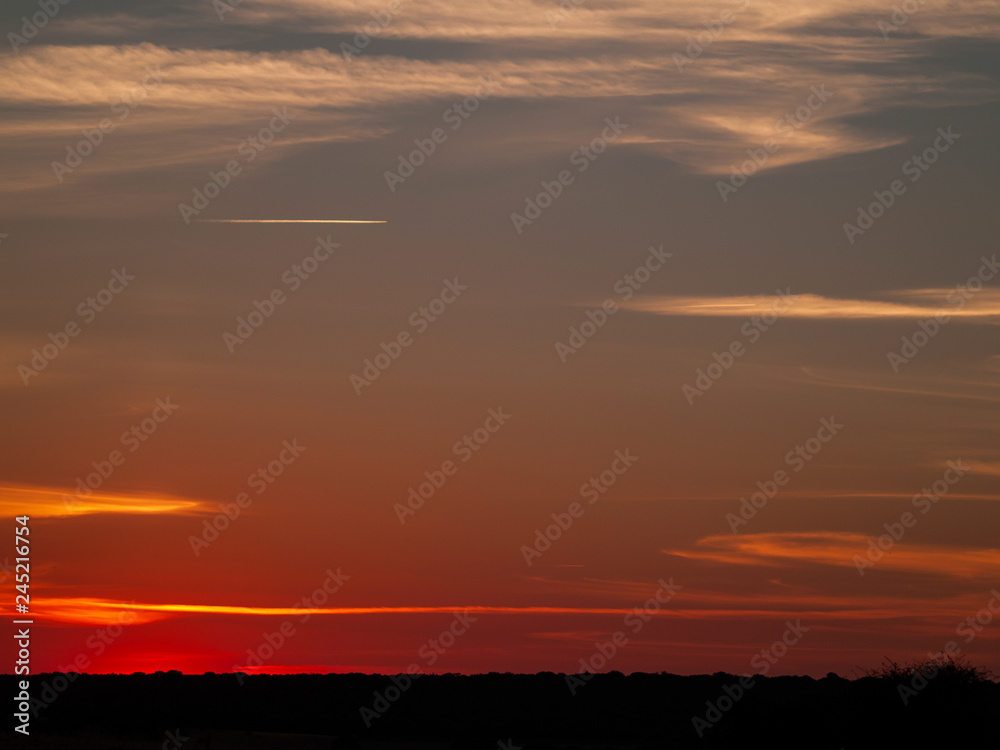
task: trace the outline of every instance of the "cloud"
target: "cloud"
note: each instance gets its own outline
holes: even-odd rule
[[[36,619],[84,625],[105,625],[109,623],[132,624],[146,624],[163,620],[168,618],[169,614],[138,608],[133,602],[104,600],[96,600],[81,598],[60,598],[32,597],[32,617]]]
[[[800,367],[791,373],[786,371],[774,373],[774,377],[780,377],[787,380],[844,389],[867,391],[913,396],[926,396],[937,398],[980,401],[988,403],[1000,403],[1000,395],[997,391],[997,383],[961,376],[930,378],[924,377],[912,378],[907,381],[908,385],[900,385],[898,376],[892,373],[880,374],[868,372],[850,372],[814,367]]]
[[[0,102],[9,113],[0,124],[0,137],[14,147],[0,180],[0,192],[10,195],[12,210],[69,211],[76,201],[53,202],[50,193],[73,196],[77,183],[95,193],[136,194],[126,179],[186,168],[219,169],[241,139],[258,129],[273,107],[288,107],[300,117],[281,138],[282,159],[291,147],[376,140],[411,126],[414,110],[462,100],[474,92],[480,76],[493,75],[500,88],[493,96],[520,116],[499,141],[483,133],[462,138],[490,138],[489,148],[472,149],[508,164],[544,156],[566,156],[606,116],[625,115],[630,128],[619,143],[703,174],[723,176],[771,137],[780,143],[761,170],[866,152],[905,142],[912,134],[878,120],[885,112],[977,105],[997,101],[996,87],[987,74],[961,62],[959,47],[930,56],[912,34],[933,32],[946,38],[995,38],[998,24],[982,2],[963,2],[945,11],[924,6],[906,26],[906,33],[884,39],[875,24],[884,15],[854,0],[815,8],[777,3],[724,3],[712,10],[688,3],[643,0],[612,6],[582,4],[554,28],[547,14],[559,11],[559,4],[519,0],[511,4],[406,3],[361,54],[344,56],[341,49],[380,9],[368,3],[304,0],[290,3],[245,3],[218,22],[205,2],[165,6],[147,4],[131,13],[97,4],[86,13],[60,15],[38,40],[0,58]],[[64,184],[56,180],[50,165],[81,139],[81,131],[110,116],[118,129]],[[150,69],[164,76],[125,121],[117,122],[110,108],[147,78]],[[559,116],[534,111],[545,102],[576,103],[594,118],[568,130]],[[833,93],[793,129],[780,124],[806,104],[817,86]],[[692,45],[726,9],[738,12],[699,54]],[[160,179],[146,179],[139,193],[162,190]],[[689,63],[678,65],[678,56],[691,55]]]
[[[972,472],[980,474],[985,474],[991,476],[996,476],[1000,477],[1000,462],[988,462],[972,461],[970,463]]]
[[[778,297],[769,295],[640,297],[623,305],[628,309],[663,315],[717,317],[749,317],[767,314],[777,314],[784,318],[843,320],[884,319],[915,319],[932,318],[938,315],[964,320],[968,322],[993,323],[1000,314],[1000,289],[983,289],[969,300],[949,296],[955,289],[935,289],[905,290],[888,294],[909,301],[893,301],[826,297],[821,295],[781,293]]]
[[[809,564],[841,568],[855,568],[855,555],[866,559],[871,537],[858,533],[817,531],[813,532],[783,532],[704,537],[698,540],[693,549],[662,550],[667,555],[693,560],[743,566],[790,567]],[[1000,549],[907,543],[894,545],[877,563],[878,570],[991,580],[1000,561]]]
[[[94,623],[107,621],[113,613],[125,610],[141,614],[148,613],[158,619],[174,616],[191,615],[274,616],[300,616],[304,614],[348,616],[363,615],[407,615],[468,613],[473,614],[522,615],[626,615],[632,610],[612,607],[494,606],[471,605],[467,606],[396,606],[320,607],[305,609],[301,607],[262,607],[231,605],[161,603],[140,603],[98,598],[75,597],[33,598],[33,614],[37,617],[69,622]]]
[[[0,512],[9,517],[28,513],[35,518],[62,518],[101,513],[128,514],[140,515],[153,514],[187,515],[202,511],[209,512],[208,506],[200,501],[156,493],[115,493],[92,491],[87,495],[77,494],[76,488],[49,488],[26,485],[7,485],[0,487]]]
[[[233,28],[303,28],[330,33],[355,31],[356,27],[373,23],[375,13],[383,14],[378,35],[405,38],[496,40],[534,40],[540,43],[564,44],[570,41],[609,38],[635,43],[673,38],[682,41],[705,30],[704,24],[717,21],[724,10],[734,15],[724,33],[740,40],[771,41],[786,39],[844,37],[885,45],[886,41],[876,22],[890,17],[893,7],[875,7],[863,0],[843,0],[817,5],[800,0],[790,3],[777,0],[733,0],[706,6],[681,0],[629,0],[615,3],[583,2],[566,14],[558,0],[512,0],[502,3],[445,0],[399,1],[399,10],[384,22],[388,0],[373,3],[366,0],[260,0],[235,6],[233,11],[224,15],[224,25]],[[946,6],[923,5],[907,22],[904,35],[965,36],[989,36],[998,26],[995,9],[988,0],[959,0]],[[206,14],[196,1],[188,4],[189,23],[203,22]],[[122,31],[134,30],[136,21],[122,21]],[[147,19],[148,24],[164,22],[161,17]],[[172,22],[180,27],[182,18]]]

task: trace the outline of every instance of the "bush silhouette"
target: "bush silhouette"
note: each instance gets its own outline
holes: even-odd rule
[[[882,665],[875,669],[863,670],[862,676],[888,682],[901,683],[908,683],[920,674],[928,680],[932,679],[936,684],[952,686],[992,682],[994,677],[988,668],[971,665],[964,656],[943,655],[933,658],[916,660],[906,664],[901,664],[885,657]]]

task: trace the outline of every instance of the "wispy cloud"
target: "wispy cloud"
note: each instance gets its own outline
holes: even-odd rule
[[[867,554],[870,537],[860,533],[816,531],[707,536],[699,540],[693,548],[662,550],[667,555],[694,560],[744,566],[787,567],[809,564],[855,569],[854,556]],[[907,543],[894,546],[878,563],[879,569],[905,572],[989,580],[1000,563],[1000,548],[957,547],[948,545]]]
[[[494,606],[473,605],[463,606],[379,606],[357,607],[321,607],[306,609],[302,607],[270,607],[227,605],[165,603],[140,603],[98,598],[68,597],[64,598],[33,598],[33,616],[69,622],[104,622],[117,612],[125,610],[141,613],[149,613],[158,618],[187,615],[280,616],[292,616],[305,614],[338,616],[452,614],[466,612],[474,614],[515,615],[614,615],[623,616],[632,610],[614,607]]]
[[[170,514],[185,515],[208,509],[202,501],[183,498],[157,493],[115,493],[92,491],[87,496],[73,488],[49,488],[24,485],[7,485],[0,487],[0,513],[9,517],[24,513],[26,509],[30,509],[30,515],[37,518],[66,517],[103,513],[142,515],[149,514]]]
[[[499,86],[494,96],[522,113],[524,126],[506,127],[502,145],[475,150],[484,160],[502,150],[504,162],[535,157],[541,147],[561,156],[576,134],[557,116],[539,116],[532,107],[547,100],[572,101],[600,122],[610,109],[630,113],[630,128],[622,144],[702,173],[722,176],[775,133],[780,119],[804,104],[813,86],[828,85],[836,92],[803,126],[786,135],[763,169],[861,153],[903,142],[909,134],[865,123],[890,110],[979,105],[998,99],[989,75],[943,53],[932,63],[915,33],[967,38],[996,38],[1000,24],[986,3],[968,0],[939,9],[923,6],[900,35],[884,39],[875,24],[890,11],[852,0],[813,8],[804,3],[749,3],[692,64],[679,71],[675,60],[720,12],[744,5],[724,2],[715,10],[685,2],[637,1],[614,6],[582,5],[555,29],[545,16],[560,6],[523,0],[510,4],[407,3],[378,34],[379,42],[348,61],[339,47],[372,19],[370,3],[305,0],[296,2],[241,4],[220,23],[203,3],[190,3],[160,14],[110,12],[60,18],[47,31],[47,41],[0,57],[0,103],[12,111],[0,125],[0,139],[30,146],[13,153],[0,178],[0,190],[39,208],[52,203],[33,192],[73,189],[56,181],[47,166],[104,116],[154,68],[164,78],[113,136],[116,145],[93,157],[67,182],[93,184],[111,177],[196,165],[212,169],[272,106],[287,106],[302,115],[291,133],[281,135],[282,148],[324,143],[371,141],[407,127],[414,109],[470,96],[480,75],[492,75]],[[579,136],[592,124],[581,121]]]
[[[773,376],[796,382],[802,382],[836,388],[896,394],[907,396],[928,396],[936,398],[980,401],[988,403],[1000,402],[999,384],[985,379],[977,372],[941,377],[921,377],[911,378],[901,384],[899,378],[891,373],[880,374],[876,373],[838,370],[819,367],[799,367],[792,371],[774,371]]]
[[[971,322],[989,322],[1000,316],[1000,290],[985,289],[959,307],[955,304],[945,304],[949,294],[955,289],[936,289],[906,290],[888,293],[902,301],[829,297],[813,294],[786,294],[782,298],[785,303],[780,309],[780,317],[791,318],[844,320],[859,319],[917,319],[934,317],[938,315],[961,319]],[[625,303],[625,307],[633,310],[664,315],[718,317],[748,317],[775,312],[775,295],[738,295],[734,296],[694,296],[644,297]]]

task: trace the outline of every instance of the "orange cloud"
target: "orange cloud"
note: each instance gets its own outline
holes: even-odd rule
[[[933,317],[939,315],[975,321],[982,321],[1000,316],[1000,290],[986,289],[979,292],[960,308],[942,304],[953,289],[944,288],[932,290],[905,290],[892,295],[911,300],[907,302],[834,298],[813,294],[785,294],[776,313],[776,299],[774,295],[646,297],[624,304],[629,309],[663,315],[721,317],[748,317],[770,313],[790,318],[824,319],[913,319]]]
[[[849,568],[856,568],[854,556],[866,557],[872,537],[857,533],[817,531],[813,532],[783,532],[728,536],[716,535],[699,539],[694,550],[662,550],[665,554],[688,559],[738,565],[785,567],[803,563]],[[902,572],[944,575],[969,578],[991,578],[1000,564],[1000,548],[963,548],[944,545],[910,544],[904,541],[896,542],[876,563],[876,568]]]
[[[146,624],[166,619],[169,615],[144,609],[132,602],[75,598],[55,598],[33,597],[31,601],[32,610],[30,617],[35,620],[46,620],[76,624],[105,625],[114,623],[127,624]]]
[[[738,593],[700,589],[657,610],[653,608],[646,610],[647,615],[692,621],[723,620],[772,620],[778,618],[807,618],[811,621],[881,620],[916,617],[947,621],[959,619],[981,606],[982,595],[977,592],[951,597],[946,601],[921,597],[886,596],[882,594],[845,596],[798,590],[783,591],[776,593],[756,592]],[[536,606],[517,607],[472,605],[462,607],[440,606],[330,607],[312,608],[185,604],[155,604],[92,598],[42,598],[32,600],[34,619],[75,624],[104,625],[114,622],[145,624],[187,615],[257,617],[334,616],[453,614],[536,616],[606,616],[624,618],[643,605],[639,598],[630,607],[558,607]]]
[[[312,615],[445,614],[464,612],[490,614],[568,614],[625,615],[630,609],[599,607],[555,607],[537,606],[519,607],[471,605],[467,606],[325,607],[310,608],[300,607],[258,607],[231,605],[138,603],[96,598],[32,598],[33,616],[68,622],[98,623],[107,621],[113,612],[127,610],[142,614],[153,613],[154,617],[150,621],[173,615],[200,614],[254,616],[294,616],[308,613]]]
[[[22,485],[14,486],[0,486],[0,513],[8,517],[26,515],[37,518],[44,517],[68,517],[98,513],[141,514],[188,514],[203,510],[204,502],[156,493],[121,493],[95,492],[86,497],[78,497],[74,489],[66,488],[57,489]]]

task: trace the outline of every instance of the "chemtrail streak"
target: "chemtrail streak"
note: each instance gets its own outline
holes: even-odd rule
[[[203,219],[197,221],[205,223],[279,223],[302,224],[381,224],[388,223],[387,220],[355,220],[321,219],[287,220],[275,219]]]

